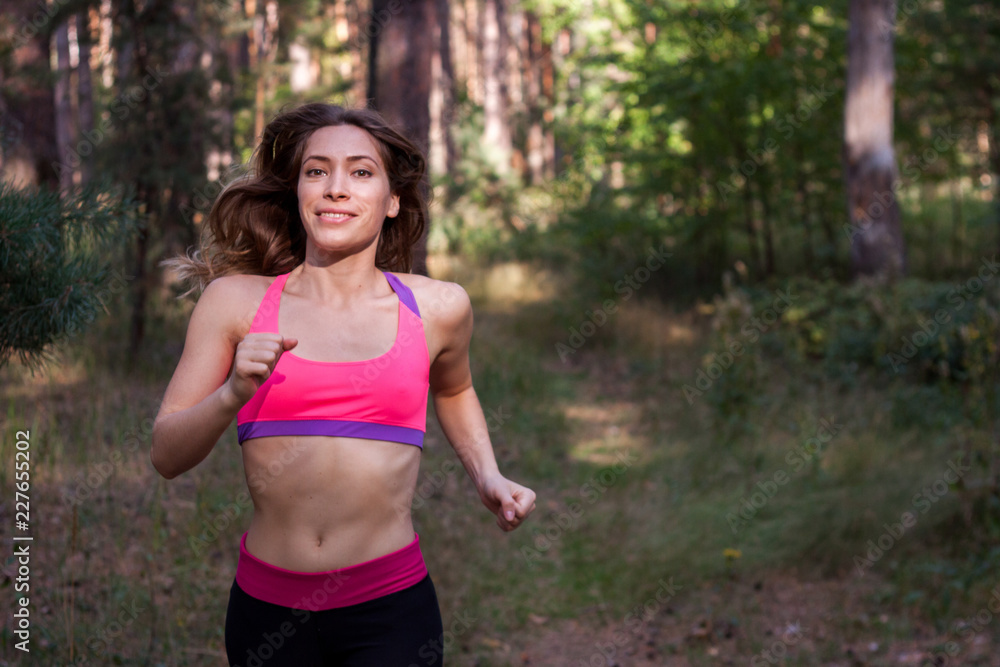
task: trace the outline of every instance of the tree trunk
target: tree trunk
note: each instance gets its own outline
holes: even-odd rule
[[[952,208],[952,259],[951,264],[953,268],[958,268],[962,267],[964,262],[963,253],[966,237],[966,227],[962,209],[962,198],[961,183],[953,180],[949,182]]]
[[[795,145],[796,162],[801,166],[795,170],[796,192],[796,198],[799,205],[799,213],[804,229],[803,253],[807,273],[813,272],[817,267],[814,245],[814,239],[812,213],[808,188],[808,176],[802,166],[806,163],[805,152],[802,142],[798,141]]]
[[[434,49],[433,29],[436,19],[437,0],[417,0],[401,3],[390,0],[374,0],[371,19],[379,29],[367,31],[373,34],[369,48],[371,60],[368,97],[374,100],[374,106],[390,123],[415,143],[426,156],[429,147],[432,56]],[[414,249],[413,273],[426,274],[426,231]],[[425,177],[425,192],[429,193],[429,177]]]
[[[146,270],[148,251],[149,230],[144,224],[138,232],[135,248],[134,281],[128,352],[128,358],[131,366],[136,364],[145,333],[145,319],[148,291],[147,287],[148,279]],[[141,202],[145,203],[148,211],[152,202],[152,193],[142,187],[138,193]]]
[[[527,159],[528,150],[524,119],[527,114],[527,83],[529,64],[529,46],[527,38],[528,29],[526,13],[516,9],[509,14],[506,24],[507,46],[505,57],[506,69],[508,74],[506,103],[507,107],[507,133],[510,138],[511,148],[511,166],[521,182],[529,183]]]
[[[774,244],[774,239],[772,215],[772,208],[770,205],[768,194],[770,190],[770,186],[766,179],[762,177],[758,181],[760,192],[760,197],[763,227],[764,246],[765,250],[764,269],[764,277],[771,277],[775,275],[776,271],[776,264]],[[751,185],[748,182],[747,187]]]
[[[352,34],[352,30],[357,31],[357,22],[348,20],[348,8],[346,0],[334,0],[332,7],[327,8],[327,15],[332,21],[338,45],[336,51],[338,55],[334,60],[336,64],[334,68],[339,74],[339,82],[351,82],[356,85],[359,73],[354,66],[354,59],[359,56],[357,52],[362,48],[356,32]],[[327,72],[321,74],[320,79],[323,86],[334,86],[338,81]],[[348,94],[349,105],[358,106],[361,99],[352,99]],[[321,53],[318,57],[321,67],[325,60]],[[311,53],[313,47],[306,47]]]
[[[5,180],[5,163],[8,146],[12,145],[15,138],[15,125],[12,123],[3,94],[5,77],[2,66],[0,66],[0,180]]]
[[[245,0],[245,12],[250,25],[247,36],[248,58],[248,70],[255,79],[254,128],[254,137],[255,141],[259,140],[263,133],[264,125],[265,83],[262,62],[263,41],[265,30],[265,20],[263,4],[263,0]]]
[[[73,118],[70,91],[70,76],[71,72],[69,44],[68,23],[63,21],[56,29],[54,37],[56,56],[56,74],[54,90],[55,106],[56,140],[59,157],[59,188],[64,192],[72,189],[74,182],[74,175],[80,159],[73,149]]]
[[[370,73],[367,68],[371,58],[372,42],[366,37],[371,14],[368,0],[356,0],[347,2],[347,11],[349,34],[349,39],[352,46],[350,52],[350,65],[351,75],[350,79],[353,83],[351,90],[352,97],[356,104],[363,106],[371,102],[368,98]]]
[[[436,3],[435,14],[437,20],[434,26],[434,42],[436,46],[432,52],[431,61],[431,89],[429,97],[429,114],[430,118],[428,168],[432,175],[444,173],[448,170],[445,165],[446,151],[444,144],[446,121],[444,115],[444,101],[446,93],[444,82],[442,41],[447,41],[447,21],[442,26],[441,13]]]
[[[504,0],[485,0],[483,11],[483,105],[484,121],[483,146],[493,152],[494,166],[501,173],[506,172],[510,164],[511,147],[511,139],[507,122],[507,80],[505,58],[507,51],[507,34],[505,16]]]
[[[463,98],[468,98],[467,88],[469,77],[469,63],[470,53],[467,28],[466,6],[463,0],[460,0],[454,3],[455,23],[455,29],[451,36],[454,57],[453,62],[455,74],[455,85],[456,95],[461,94]]]
[[[997,226],[997,250],[1000,251],[1000,117],[995,106],[991,106],[988,113],[989,141],[989,160],[994,176],[994,195],[993,199]],[[987,89],[989,93],[988,99],[993,99],[995,94],[990,85]]]
[[[847,87],[845,109],[844,165],[850,226],[852,274],[873,276],[881,280],[891,279],[906,272],[906,260],[899,211],[894,189],[898,175],[893,145],[893,101],[894,79],[893,30],[896,6],[892,0],[851,0],[849,12]]]
[[[266,100],[274,98],[274,94],[277,84],[275,72],[275,66],[278,48],[279,12],[278,0],[266,0],[265,8],[264,33],[261,40],[262,49],[261,60],[263,66],[260,80],[263,85],[263,99],[258,92],[260,102],[259,113],[266,113]]]
[[[142,209],[144,218],[137,235],[134,258],[134,272],[129,337],[127,353],[130,365],[137,363],[145,332],[145,319],[148,297],[147,261],[149,248],[149,219],[156,213],[158,194],[154,182],[147,174],[138,174],[135,182],[137,201]],[[122,34],[132,37],[122,40],[118,53],[131,53],[130,58],[119,58],[119,86],[124,88],[129,81],[140,80],[148,70],[149,49],[145,37],[144,26],[138,14],[134,0],[122,0],[118,18],[130,29]],[[140,102],[139,113],[141,118],[151,119],[150,95],[146,94]]]
[[[111,88],[114,78],[114,70],[112,52],[114,16],[113,0],[101,0],[98,12],[98,61],[102,85],[106,88]]]
[[[761,264],[758,234],[754,218],[754,201],[749,181],[743,186],[744,212],[744,220],[748,243],[750,259],[747,263],[750,277],[758,277]]]
[[[458,152],[451,129],[455,120],[455,71],[453,61],[450,22],[450,9],[448,0],[437,0],[438,38],[438,50],[440,65],[440,77],[439,88],[441,92],[440,135],[443,141],[443,164],[445,173],[451,173],[458,161]]]
[[[464,40],[466,47],[465,57],[463,61],[466,71],[465,81],[468,99],[477,104],[483,104],[480,81],[482,72],[482,62],[481,58],[483,49],[480,19],[481,12],[479,6],[479,0],[464,0]]]
[[[3,112],[0,121],[0,145],[3,151],[3,164],[0,178],[19,187],[43,184],[54,185],[58,183],[58,159],[53,88],[46,81],[51,74],[49,26],[36,27],[32,21],[41,11],[38,5],[17,0],[0,0],[0,12],[14,27],[13,46],[10,58],[11,70],[4,72],[4,87],[0,92],[4,97],[1,105]]]
[[[542,61],[543,57],[541,24],[536,16],[530,11],[525,13],[526,66],[525,71],[525,101],[529,125],[526,138],[526,159],[530,183],[536,186],[544,180],[545,166],[544,133],[543,116],[546,107],[542,95]]]
[[[555,81],[552,45],[543,40],[539,22],[539,38],[538,43],[541,49],[540,55],[539,70],[543,100],[542,107],[542,116],[544,123],[541,128],[543,148],[543,174],[545,179],[551,179],[555,177],[557,162],[555,135],[553,130],[555,99]]]
[[[91,65],[91,51],[92,47],[90,13],[86,10],[77,15],[77,35],[79,47],[78,84],[78,119],[80,136],[90,136],[94,129],[93,87]],[[81,156],[80,176],[82,184],[86,184],[91,180],[93,168],[93,156]]]

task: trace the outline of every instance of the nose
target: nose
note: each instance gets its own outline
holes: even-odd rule
[[[338,169],[334,169],[331,173],[327,180],[327,187],[324,196],[335,200],[346,199],[350,197],[348,183],[349,183],[347,175]]]

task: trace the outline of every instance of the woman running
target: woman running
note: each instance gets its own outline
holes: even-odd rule
[[[442,619],[410,514],[425,433],[428,391],[443,431],[500,528],[508,532],[520,525],[535,508],[535,492],[500,475],[470,371],[469,350],[473,321],[469,298],[460,286],[409,273],[412,247],[425,230],[427,206],[421,186],[426,162],[418,149],[373,111],[314,103],[280,114],[266,128],[254,155],[252,173],[223,190],[209,214],[206,250],[165,262],[204,288],[191,316],[183,351],[155,421],[150,456],[157,471],[170,480],[203,461],[235,417],[254,514],[241,543],[226,617],[225,640],[229,663],[243,667],[341,665],[391,667],[443,664]]]

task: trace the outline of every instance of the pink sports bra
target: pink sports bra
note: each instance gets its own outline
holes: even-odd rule
[[[282,353],[271,374],[237,414],[237,434],[240,445],[252,438],[282,435],[317,435],[349,437],[397,442],[422,447],[426,428],[426,417],[429,383],[429,356],[421,317],[412,291],[391,273],[383,273],[399,300],[397,336],[389,351],[373,359],[350,362],[325,362],[303,359],[288,351]],[[250,332],[279,332],[278,321],[281,294],[289,273],[276,277],[269,287],[251,325]]]

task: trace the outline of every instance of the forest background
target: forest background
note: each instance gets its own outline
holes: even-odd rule
[[[200,467],[170,483],[156,476],[147,459],[151,421],[178,358],[192,303],[158,262],[196,244],[215,195],[243,170],[266,121],[284,107],[316,100],[377,108],[429,152],[434,203],[417,270],[464,284],[476,305],[473,371],[502,470],[539,492],[539,509],[529,525],[509,536],[497,534],[432,418],[413,512],[441,598],[448,662],[471,665],[824,664],[1000,664],[1000,608],[1000,358],[1000,9],[986,1],[611,0],[52,0],[0,0],[0,409],[0,534],[15,536],[15,451],[30,448],[31,653],[10,614],[0,636],[0,664],[225,665],[222,626],[237,542],[251,515],[232,430]],[[19,567],[6,538],[0,590],[14,594]]]

